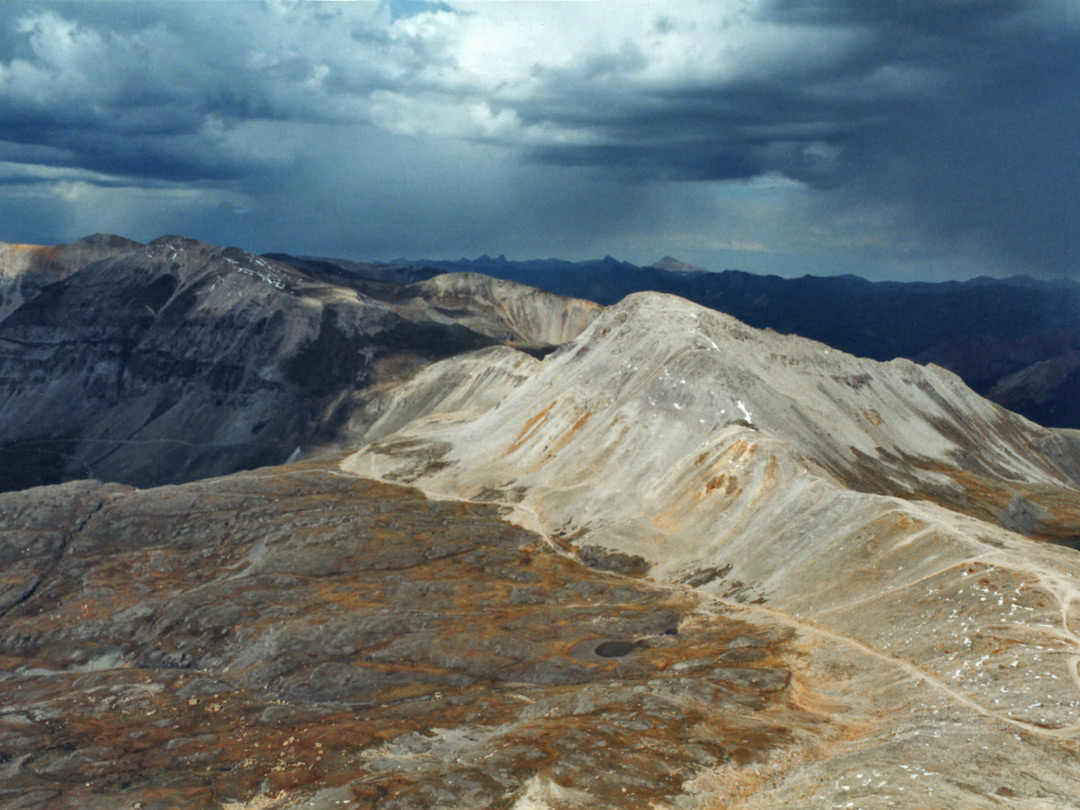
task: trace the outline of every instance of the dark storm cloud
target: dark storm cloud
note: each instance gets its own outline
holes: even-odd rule
[[[1075,14],[1028,2],[803,2],[776,0],[755,14],[755,21],[801,33],[801,48],[703,85],[695,80],[632,92],[637,65],[620,52],[544,76],[544,86],[522,109],[523,119],[594,132],[592,143],[542,145],[531,152],[537,161],[560,166],[605,166],[639,180],[646,177],[692,181],[748,179],[775,172],[823,191],[844,190],[821,198],[831,206],[858,206],[868,202],[895,207],[898,222],[936,239],[975,238],[1028,272],[1072,273],[1080,266],[1075,225],[1080,129],[1071,123],[1080,107],[1080,39]],[[595,83],[596,65],[607,65],[622,81]],[[654,29],[664,35],[675,27],[670,18],[662,17]],[[828,40],[825,34],[851,34],[849,40]],[[716,31],[716,48],[723,48],[723,32]]]
[[[833,186],[837,181],[831,156],[834,149],[845,147],[861,135],[872,136],[884,123],[877,107],[838,99],[811,99],[807,90],[756,79],[736,81],[717,88],[657,93],[648,106],[612,114],[617,102],[599,104],[571,112],[558,120],[566,126],[591,128],[602,133],[604,143],[567,146],[549,145],[533,151],[534,157],[542,162],[630,169],[636,173],[680,180],[717,180],[750,179],[773,171],[813,185]],[[541,120],[546,114],[542,107],[526,112],[526,120]]]
[[[70,156],[67,165],[136,177],[231,180],[264,167],[258,154],[229,151],[226,135],[235,127],[251,120],[318,123],[353,120],[356,116],[333,102],[359,92],[368,93],[387,85],[377,69],[354,65],[348,76],[336,72],[332,60],[321,62],[317,46],[296,52],[286,32],[294,24],[342,26],[334,14],[314,6],[274,15],[262,3],[172,2],[31,3],[15,1],[0,5],[0,141],[49,147]],[[360,47],[370,47],[369,32],[355,28],[352,40]]]
[[[787,25],[795,24],[847,26],[853,25],[884,26],[893,31],[899,29],[931,37],[947,36],[951,39],[963,38],[982,26],[993,25],[1003,17],[1021,14],[1035,6],[1032,0],[961,0],[949,2],[938,0],[877,0],[873,3],[857,0],[768,0],[759,13],[761,18]]]
[[[0,138],[11,143],[47,147],[69,157],[65,162],[68,166],[140,176],[181,177],[216,173],[206,167],[201,150],[176,150],[174,138],[197,133],[210,115],[246,116],[256,113],[257,104],[238,80],[232,54],[217,55],[210,51],[192,60],[191,46],[177,33],[163,27],[159,18],[138,28],[139,13],[133,5],[107,3],[57,7],[10,2],[0,12],[6,34],[0,59],[3,92],[0,96]]]
[[[549,72],[535,96],[520,106],[523,119],[530,122],[549,121],[569,129],[588,128],[598,134],[599,143],[542,146],[534,152],[538,159],[565,164],[631,166],[694,180],[748,178],[773,170],[812,184],[834,185],[895,153],[904,154],[917,142],[926,150],[944,142],[932,134],[943,127],[959,136],[965,119],[983,125],[987,109],[1004,117],[1023,117],[1026,107],[1064,103],[1074,95],[1079,73],[1076,36],[1048,42],[1049,33],[1018,12],[1026,6],[1013,2],[946,3],[938,2],[847,3],[789,2],[772,2],[758,17],[775,25],[802,28],[805,60],[796,52],[758,69],[754,65],[704,85],[689,77],[682,86],[645,87],[635,93],[631,75],[645,65],[624,52],[593,56],[583,65]],[[852,30],[858,40],[842,44],[816,41],[823,28]],[[598,64],[628,81],[595,84]],[[844,157],[824,166],[825,146],[844,151]]]
[[[0,211],[60,211],[78,227],[89,221],[87,198],[126,221],[176,231],[148,214],[237,232],[213,234],[234,243],[260,230],[286,238],[297,199],[305,205],[303,240],[321,233],[327,251],[354,243],[354,220],[372,224],[368,245],[397,254],[410,252],[410,232],[425,251],[508,250],[515,244],[546,253],[591,249],[593,240],[655,226],[657,239],[696,239],[731,218],[734,205],[751,212],[737,227],[761,229],[712,241],[752,245],[758,256],[850,250],[854,242],[905,251],[906,261],[962,255],[995,271],[1073,273],[1080,263],[1076,230],[1080,143],[1073,120],[1080,105],[1080,15],[1056,0],[830,0],[648,4],[484,3],[463,7],[423,2],[348,3],[264,2],[12,2],[0,3],[0,183],[9,191]],[[132,190],[106,207],[85,188]],[[143,190],[168,190],[147,203]],[[571,235],[549,248],[561,227]],[[56,200],[40,196],[55,185]]]

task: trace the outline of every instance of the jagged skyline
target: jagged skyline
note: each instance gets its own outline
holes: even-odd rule
[[[282,250],[369,259],[495,255],[584,259],[610,254],[643,265],[666,254],[701,267],[786,275],[855,273],[871,278],[928,279],[993,275],[1077,276],[1077,181],[1080,12],[1054,0],[861,4],[767,0],[690,4],[611,3],[235,2],[13,2],[0,7],[0,212],[4,241],[65,242],[92,232],[113,232],[144,241],[172,231],[259,251]]]

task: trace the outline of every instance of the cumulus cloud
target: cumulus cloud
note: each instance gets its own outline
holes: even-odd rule
[[[251,246],[388,256],[409,253],[517,252],[524,255],[619,253],[639,262],[679,250],[692,263],[780,272],[944,273],[1077,272],[1076,196],[1080,147],[1072,120],[1080,97],[1080,15],[1056,0],[887,0],[871,4],[809,0],[716,0],[706,3],[434,3],[182,2],[8,2],[0,6],[0,190],[1,213],[13,212],[31,196],[65,228],[92,226],[85,188],[100,188],[105,224],[145,230],[137,238],[180,229],[165,216],[202,230],[194,235]],[[296,206],[320,215],[296,218]]]

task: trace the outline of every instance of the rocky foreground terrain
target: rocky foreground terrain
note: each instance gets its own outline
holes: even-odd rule
[[[392,279],[289,265],[172,238],[61,272],[0,321],[0,362],[7,405],[39,433],[7,434],[44,443],[60,402],[72,413],[65,459],[85,459],[100,429],[113,447],[93,467],[118,473],[0,495],[0,808],[415,808],[515,810],[787,808],[1080,808],[1080,442],[1072,432],[1043,428],[981,398],[941,367],[860,359],[815,342],[761,330],[671,295],[640,293],[604,309],[477,276]],[[185,450],[171,456],[144,438],[192,424],[210,435],[228,425],[271,416],[285,426],[304,413],[304,430],[277,428],[274,465],[251,470],[243,452],[214,456],[236,473],[188,480],[202,469]],[[151,346],[170,358],[200,358],[154,378]],[[78,388],[93,368],[108,369],[119,388]],[[244,362],[224,383],[215,369]]]

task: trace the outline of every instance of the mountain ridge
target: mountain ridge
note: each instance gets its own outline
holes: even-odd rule
[[[676,432],[675,447],[707,445],[716,432],[732,430],[750,437],[776,435],[840,485],[909,498],[949,500],[950,476],[974,476],[1019,485],[1075,488],[1080,478],[1080,449],[1068,435],[1036,425],[980,398],[949,371],[900,359],[886,363],[856,358],[807,339],[757,331],[726,315],[662,294],[641,292],[606,310],[587,329],[531,370],[536,378],[491,411],[474,411],[463,419],[495,420],[461,439],[470,454],[491,455],[485,478],[501,465],[528,470],[558,457],[551,448],[562,448],[592,431],[604,436],[609,428],[598,416],[611,409],[621,424],[625,407]],[[470,380],[472,373],[456,368],[472,363],[468,358],[457,358],[429,367],[391,393],[385,409],[392,413],[398,400],[409,401],[413,416],[429,379]],[[443,410],[436,402],[430,409],[437,419],[419,430],[438,433]],[[489,367],[516,360],[504,355],[486,359]],[[453,475],[454,465],[441,465],[436,477]],[[371,426],[375,442],[383,432],[377,423]],[[607,448],[595,463],[611,463]],[[577,474],[555,475],[561,481],[577,480]],[[521,455],[536,445],[538,455]],[[409,457],[396,457],[407,466]]]
[[[903,356],[921,363],[935,362],[959,374],[982,395],[990,395],[1002,380],[1038,363],[1058,360],[1080,346],[1080,284],[1067,280],[1045,281],[1020,276],[1002,279],[983,277],[960,281],[932,282],[871,281],[852,275],[788,278],[729,270],[701,273],[672,272],[655,266],[641,267],[609,258],[574,263],[562,260],[496,261],[481,259],[446,261],[420,260],[413,264],[453,272],[483,272],[562,294],[610,305],[633,292],[649,290],[674,294],[735,316],[749,325],[809,337],[848,352],[882,361]],[[1080,377],[1069,376],[1050,387],[1010,388],[1006,405],[1041,423],[1061,427],[1080,427]],[[988,346],[993,347],[995,363],[987,363]]]
[[[917,770],[942,806],[980,808],[1002,770],[984,761],[965,768],[965,783],[986,785],[968,794],[947,776],[962,767],[956,753],[976,738],[992,748],[1019,732],[1032,748],[1010,747],[1007,768],[1029,767],[1050,740],[1072,739],[1080,727],[1080,640],[1072,631],[1080,569],[1074,550],[1025,538],[1045,518],[1074,536],[1080,521],[1080,445],[1066,435],[1039,427],[978,397],[950,372],[901,360],[885,364],[854,358],[801,338],[759,332],[729,317],[659,293],[641,293],[609,308],[575,339],[550,356],[500,380],[491,396],[460,397],[444,408],[445,381],[474,392],[480,378],[462,367],[469,358],[453,358],[430,366],[389,396],[367,444],[342,463],[347,472],[416,486],[434,498],[491,503],[510,509],[516,521],[588,566],[699,592],[741,616],[783,618],[805,642],[811,671],[838,652],[855,671],[848,684],[867,700],[849,721],[866,728],[844,750],[842,772],[887,775],[891,766]],[[733,807],[817,807],[827,794],[802,794],[809,773],[777,763],[767,788]],[[870,791],[864,782],[862,807],[924,806]],[[900,725],[888,707],[909,701]],[[932,740],[921,750],[904,742],[922,734]],[[963,730],[942,719],[964,714]]]
[[[175,236],[143,246],[113,245],[110,254],[34,288],[0,324],[0,429],[43,442],[76,425],[57,477],[124,476],[126,484],[80,480],[0,494],[0,763],[0,806],[30,810],[115,807],[297,810],[298,806],[502,810],[763,810],[831,807],[1054,810],[1074,802],[1080,781],[1080,432],[1043,427],[982,398],[947,368],[857,357],[807,338],[761,329],[674,295],[639,291],[606,308],[486,276],[311,260],[292,264]],[[635,273],[609,258],[605,272]],[[0,468],[8,476],[34,456]]]
[[[285,460],[299,447],[333,442],[368,388],[390,382],[426,362],[468,349],[511,341],[530,351],[546,351],[545,340],[561,340],[585,324],[597,306],[519,289],[513,282],[461,281],[438,288],[378,284],[373,288],[343,285],[281,262],[179,236],[163,236],[146,245],[102,236],[54,249],[15,251],[30,257],[5,273],[7,313],[0,320],[0,398],[5,416],[0,421],[0,488],[11,489],[81,477],[98,477],[141,485],[184,481]],[[498,283],[501,306],[480,291]],[[455,306],[438,312],[439,295]]]

